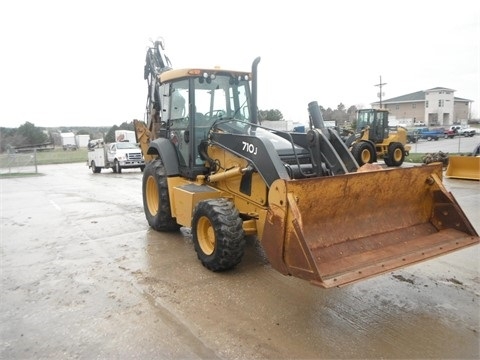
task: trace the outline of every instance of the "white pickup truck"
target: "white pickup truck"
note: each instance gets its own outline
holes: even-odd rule
[[[87,165],[91,168],[93,173],[100,173],[102,169],[112,168],[113,172],[117,173],[121,173],[122,169],[131,168],[140,168],[141,172],[145,169],[145,164],[141,150],[136,143],[128,142],[117,142],[108,144],[104,144],[102,140],[95,140],[89,144],[88,161]]]
[[[461,135],[467,137],[472,137],[476,135],[476,130],[477,129],[466,126],[453,125],[455,126],[451,126],[450,129],[452,131],[456,134]]]

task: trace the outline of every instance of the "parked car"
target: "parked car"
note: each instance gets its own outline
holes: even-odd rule
[[[452,125],[449,130],[451,130],[460,135],[467,137],[472,137],[476,135],[476,129],[474,128],[464,126],[456,125]]]
[[[444,135],[445,139],[450,138],[454,138],[456,134],[457,136],[458,134],[456,130],[452,130],[451,128],[444,130]]]
[[[418,129],[407,129],[407,143],[416,143],[420,137],[420,135]]]
[[[78,149],[77,145],[73,144],[67,144],[63,145],[63,150],[66,151],[74,151]]]
[[[442,128],[421,128],[417,131],[419,132],[419,136],[421,139],[425,139],[428,141],[435,140],[436,142],[439,138],[444,136],[444,129]]]
[[[420,122],[416,122],[415,121],[414,126],[418,126],[416,127],[421,126],[425,126],[426,125],[425,122],[421,121]]]

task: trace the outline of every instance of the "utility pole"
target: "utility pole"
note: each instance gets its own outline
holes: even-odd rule
[[[382,86],[386,85],[388,83],[382,83],[382,78],[380,75],[380,80],[379,84],[373,85],[375,86],[379,86],[379,91],[378,95],[380,99],[380,110],[382,107]]]

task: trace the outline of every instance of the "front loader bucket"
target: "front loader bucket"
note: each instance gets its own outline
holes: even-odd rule
[[[261,242],[273,267],[282,273],[305,279],[326,288],[349,283],[416,263],[478,243],[480,239],[451,193],[446,190],[441,182],[442,165],[437,163],[416,167],[381,170],[302,180],[276,180],[270,188],[269,209]]]
[[[473,180],[480,180],[480,156],[449,156],[449,160],[446,172],[445,173],[445,177],[452,178],[466,179]]]

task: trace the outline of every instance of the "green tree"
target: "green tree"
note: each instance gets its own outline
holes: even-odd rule
[[[18,145],[33,145],[45,143],[49,141],[49,137],[42,129],[37,127],[33,123],[27,122],[25,124],[21,125],[18,129],[16,133],[17,135],[23,137],[26,143]]]
[[[333,121],[332,115],[333,117],[333,111],[330,107],[326,109],[320,106],[320,111],[322,112],[322,116],[325,122],[326,121]]]
[[[123,122],[119,127],[120,130],[125,130],[134,131],[134,126],[133,121],[129,122]]]
[[[347,121],[350,125],[351,127],[354,123],[356,126],[356,120],[357,112],[358,110],[356,106],[353,105],[349,107],[347,111]]]
[[[115,131],[119,129],[120,128],[116,125],[113,125],[108,131],[105,136],[105,138],[104,140],[106,143],[115,142]]]
[[[135,131],[133,121],[130,122],[124,122],[119,126],[115,125],[110,128],[106,134],[105,137],[104,141],[107,143],[111,142],[115,142],[115,131],[118,130],[126,130]]]
[[[260,121],[264,120],[273,121],[279,121],[284,120],[283,114],[282,114],[280,110],[276,109],[272,109],[268,110],[259,110],[258,115],[259,115],[259,119]]]
[[[13,147],[19,146],[23,145],[27,143],[27,141],[25,137],[18,134],[16,128],[0,128],[0,151],[3,152]]]
[[[343,111],[338,109],[334,110],[331,117],[332,121],[335,121],[335,123],[338,127],[339,126],[343,125],[347,117],[346,112]]]

